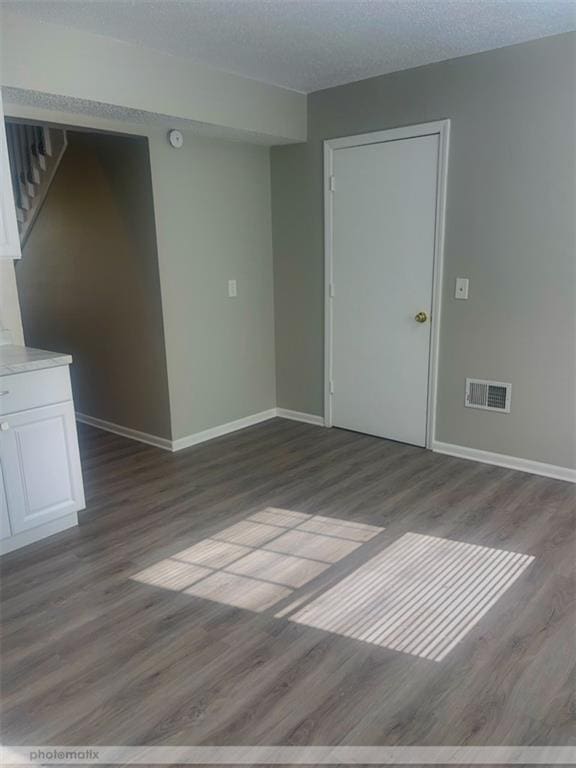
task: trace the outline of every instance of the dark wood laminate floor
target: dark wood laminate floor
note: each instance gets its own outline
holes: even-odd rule
[[[421,745],[572,744],[573,738],[575,653],[574,608],[575,489],[570,484],[449,457],[353,433],[275,420],[173,455],[84,426],[80,431],[87,504],[80,527],[2,558],[2,735],[4,744],[294,744]],[[532,563],[443,659],[435,661],[294,621],[300,596],[309,603],[348,578],[408,533],[532,555]],[[293,568],[277,596],[273,556],[257,554],[266,561],[258,592],[250,593],[251,607],[235,607],[237,578],[227,576],[207,593],[201,579],[186,592],[186,551],[209,538],[257,546],[247,518],[270,507],[384,528],[343,556],[347,538],[327,533],[333,546],[315,572],[314,555],[305,561],[312,574]],[[284,551],[296,556],[309,539],[295,536]]]

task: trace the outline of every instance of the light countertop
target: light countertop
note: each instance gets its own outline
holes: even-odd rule
[[[71,364],[73,358],[68,354],[60,353],[36,349],[18,345],[5,344],[7,345],[0,345],[0,376],[58,366]]]

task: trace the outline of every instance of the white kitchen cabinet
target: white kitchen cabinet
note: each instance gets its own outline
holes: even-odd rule
[[[4,418],[1,424],[8,424],[10,428],[0,431],[0,458],[4,472],[6,487],[12,491],[9,501],[9,515],[12,533],[16,534],[54,520],[81,508],[83,499],[79,457],[76,438],[75,417],[72,402],[58,404],[16,413]]]
[[[53,357],[50,361],[54,366],[44,369],[21,370],[16,367],[14,374],[0,375],[0,462],[2,485],[0,492],[1,515],[0,520],[0,553],[7,552],[77,524],[77,512],[85,506],[74,409],[70,384],[68,365],[54,365],[55,354],[44,353]],[[38,365],[43,362],[37,359],[28,364]]]
[[[12,185],[4,119],[1,95],[0,96],[0,258],[17,259],[21,258],[21,252]]]
[[[8,515],[7,500],[3,472],[1,462],[0,465],[0,541],[11,536],[12,534],[9,516]]]

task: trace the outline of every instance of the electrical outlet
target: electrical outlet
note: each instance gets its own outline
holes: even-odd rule
[[[228,296],[231,297],[236,297],[237,295],[237,281],[234,279],[228,281]]]
[[[455,299],[468,299],[469,293],[469,278],[456,278],[455,291]]]

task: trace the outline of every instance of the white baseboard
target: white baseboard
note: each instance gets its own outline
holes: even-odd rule
[[[432,445],[432,451],[474,461],[490,464],[533,474],[576,483],[576,469],[548,464],[541,462],[500,454],[448,443],[434,441]]]
[[[324,421],[323,417],[305,413],[278,408],[273,408],[174,440],[163,438],[119,425],[108,421],[76,412],[76,421],[131,439],[170,451],[178,451],[239,430],[279,417],[315,425],[324,426]]]
[[[129,428],[101,419],[77,412],[76,413],[76,420],[82,423],[122,436],[157,447],[167,450],[173,450],[172,446],[173,441],[150,434]]]
[[[276,408],[276,415],[279,417],[314,425],[321,426],[325,425],[324,417],[311,414],[280,408]]]
[[[324,418],[316,415],[279,408],[274,408],[258,413],[174,440],[170,440],[129,428],[76,412],[77,421],[169,451],[178,451],[277,417],[324,427]],[[432,451],[478,462],[485,463],[574,483],[576,483],[576,469],[549,464],[438,441],[432,443]]]
[[[172,445],[171,450],[176,451],[222,436],[271,419],[276,416],[276,409],[273,408],[268,410],[258,413],[202,431],[172,441]]]
[[[178,451],[277,417],[324,427],[324,417],[280,408],[273,408],[268,410],[258,413],[174,440],[170,440],[129,428],[76,412],[76,418],[80,422],[169,451]],[[433,441],[432,450],[439,453],[561,480],[576,483],[576,469],[549,464],[438,441]]]

